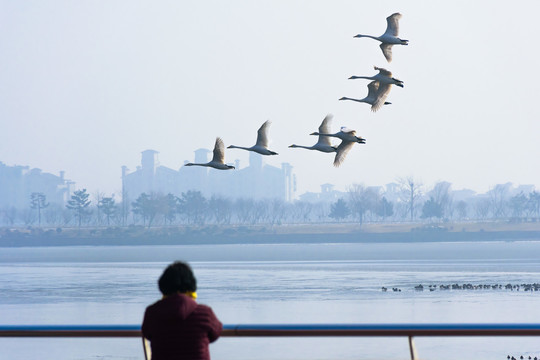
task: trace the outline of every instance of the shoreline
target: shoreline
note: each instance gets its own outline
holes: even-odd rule
[[[241,244],[287,244],[330,243],[396,243],[492,241],[523,241],[540,240],[540,223],[479,223],[426,224],[369,224],[361,226],[357,224],[325,224],[262,226],[218,226],[141,228],[143,227],[63,229],[59,231],[51,229],[16,229],[0,232],[0,248],[19,247],[74,246],[95,246],[186,245]]]

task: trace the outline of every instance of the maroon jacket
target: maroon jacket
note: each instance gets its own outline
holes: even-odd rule
[[[150,341],[152,353],[152,360],[163,360],[167,359],[182,360],[210,360],[209,343],[214,342],[220,336],[222,329],[222,324],[217,318],[210,307],[198,304],[194,299],[182,294],[174,294],[147,307],[142,326],[142,335]]]

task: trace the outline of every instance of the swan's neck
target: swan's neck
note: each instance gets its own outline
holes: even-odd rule
[[[210,166],[206,163],[188,163],[184,166]]]
[[[242,147],[240,146],[231,145],[227,148],[233,148],[247,150],[251,150],[251,148]]]
[[[352,76],[348,79],[364,79],[373,80],[373,78],[372,77],[362,76]]]
[[[312,147],[305,146],[299,145],[294,145],[291,147],[297,148],[312,149]]]
[[[359,102],[366,102],[362,99],[357,99],[353,98],[343,97],[342,100],[347,100]]]
[[[369,35],[368,35],[359,34],[353,37],[357,38],[361,38],[364,37],[371,38],[377,40],[379,40],[379,38],[375,36]]]

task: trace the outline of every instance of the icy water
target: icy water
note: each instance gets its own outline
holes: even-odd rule
[[[181,246],[0,248],[0,324],[140,324],[145,307],[159,298],[156,281],[165,266],[175,259],[190,261],[199,281],[199,302],[210,305],[225,324],[290,323],[540,323],[540,292],[504,289],[505,284],[540,283],[540,242],[520,242],[373,244],[227,245]],[[407,338],[223,338],[211,346],[212,359],[408,359]],[[0,338],[0,359],[75,359],[86,360],[109,359],[143,359],[140,339],[66,339]],[[507,355],[540,357],[540,339],[527,337],[482,338],[416,338],[420,359],[506,359]],[[501,289],[440,290],[440,284],[502,285]],[[423,292],[413,288],[420,284],[426,288]],[[435,291],[428,291],[428,285],[438,285]]]

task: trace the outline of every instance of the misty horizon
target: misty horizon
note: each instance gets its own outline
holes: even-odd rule
[[[413,176],[430,185],[444,179],[459,188],[469,188],[481,193],[500,183],[529,184],[540,187],[540,167],[534,165],[540,156],[538,110],[535,104],[537,72],[527,71],[528,81],[514,75],[518,70],[535,68],[535,50],[523,34],[534,33],[535,15],[540,8],[538,2],[526,1],[517,6],[503,1],[489,2],[432,4],[392,1],[383,3],[311,2],[309,8],[301,3],[273,2],[260,7],[237,1],[226,6],[218,2],[188,4],[121,2],[101,6],[91,2],[73,3],[57,0],[28,6],[17,2],[4,2],[0,27],[0,50],[6,55],[0,73],[4,83],[0,91],[0,157],[7,165],[26,164],[57,174],[64,169],[68,178],[77,182],[77,187],[118,194],[119,167],[137,168],[141,149],[160,150],[160,161],[169,167],[178,170],[197,148],[211,148],[218,135],[227,145],[253,146],[260,123],[271,119],[270,147],[280,155],[265,160],[272,166],[290,162],[298,178],[298,193],[318,191],[320,184],[331,183],[341,190],[354,183],[372,185],[389,183],[400,177]],[[312,145],[317,139],[312,135],[327,114],[333,114],[332,132],[344,126],[357,130],[367,143],[354,146],[339,169],[332,166],[333,155],[286,148],[292,144]],[[351,76],[374,75],[373,65],[389,69],[406,86],[393,89],[387,100],[393,103],[372,114],[368,105],[337,100],[343,96],[360,97],[367,93],[367,80],[347,80]],[[387,62],[375,40],[353,38],[358,33],[378,35],[384,31],[387,16],[400,11],[400,36],[409,40],[409,46],[394,46],[392,63]],[[248,153],[226,150],[226,162],[247,163]],[[494,9],[487,17],[484,9]]]

